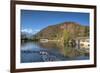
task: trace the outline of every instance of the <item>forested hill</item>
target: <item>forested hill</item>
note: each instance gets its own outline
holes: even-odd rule
[[[40,38],[44,39],[42,38],[47,39],[53,39],[60,38],[65,34],[67,35],[65,36],[70,36],[70,38],[81,37],[88,37],[89,35],[89,26],[84,26],[80,24],[73,22],[62,22],[64,23],[55,24],[51,26],[49,26],[43,29],[35,35],[36,37],[42,39]],[[67,32],[67,33],[66,34],[66,32]]]

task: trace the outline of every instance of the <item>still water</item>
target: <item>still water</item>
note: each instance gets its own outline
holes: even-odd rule
[[[26,63],[30,62],[28,63],[33,62],[40,62],[55,61],[62,61],[77,60],[88,60],[89,59],[89,55],[87,55],[79,54],[75,49],[76,48],[71,49],[73,48],[69,49],[67,49],[62,45],[60,43],[50,42],[45,43],[35,42],[25,42],[21,44],[21,63],[25,63],[28,62]],[[74,53],[73,51],[74,50]]]

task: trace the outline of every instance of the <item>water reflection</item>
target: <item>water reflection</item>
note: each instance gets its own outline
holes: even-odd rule
[[[47,42],[43,43],[39,42],[23,42],[21,46],[21,62],[24,62],[22,63],[27,62],[38,62],[53,61],[60,61],[75,60],[84,60],[89,59],[89,53],[86,52],[82,50],[71,47],[64,46],[64,45],[59,42]]]

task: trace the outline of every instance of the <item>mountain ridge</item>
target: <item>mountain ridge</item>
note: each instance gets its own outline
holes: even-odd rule
[[[75,22],[63,22],[61,23],[52,25],[45,28],[38,32],[35,36],[41,39],[41,38],[52,39],[56,38],[58,34],[64,35],[63,34],[64,29],[65,30],[69,32],[67,33],[71,34],[69,35],[74,37],[71,38],[80,37],[85,37],[89,36],[89,26],[85,26]]]

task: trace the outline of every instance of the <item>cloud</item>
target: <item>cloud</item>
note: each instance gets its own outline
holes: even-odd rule
[[[27,29],[22,29],[21,32],[23,32],[33,34],[38,33],[36,32],[41,31],[37,29],[35,30],[29,28]]]

